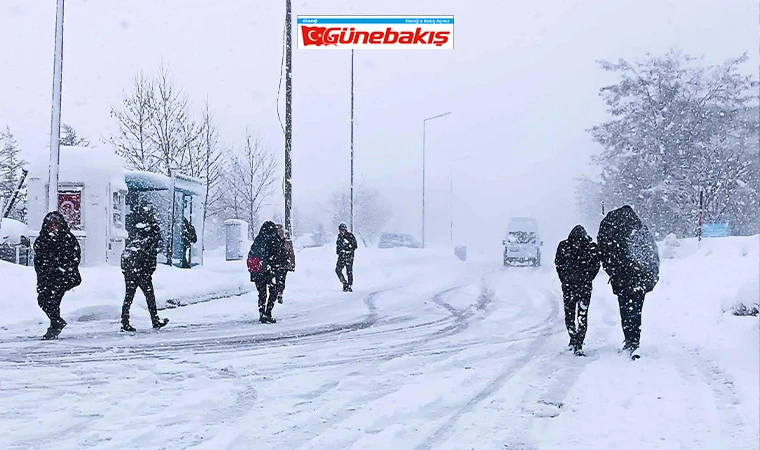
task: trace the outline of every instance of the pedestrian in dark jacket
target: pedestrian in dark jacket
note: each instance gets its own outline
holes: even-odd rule
[[[48,317],[50,321],[50,325],[42,339],[46,340],[57,339],[61,331],[67,324],[60,316],[60,306],[65,292],[72,289],[81,283],[81,276],[79,272],[79,266],[81,259],[81,249],[76,237],[72,234],[64,217],[59,212],[55,211],[47,214],[43,221],[40,233],[34,244],[34,265],[37,276],[37,282],[38,304]]]
[[[181,235],[182,241],[182,251],[181,268],[190,268],[190,252],[191,246],[197,242],[197,236],[195,228],[184,216],[183,219],[183,223]]]
[[[295,270],[295,253],[294,253],[292,241],[287,237],[286,232],[282,224],[277,224],[277,237],[278,241],[281,246],[281,252],[274,268],[275,276],[275,282],[277,289],[277,302],[281,304],[283,303],[283,297],[287,273]]]
[[[161,240],[159,226],[153,214],[144,206],[135,212],[135,225],[131,236],[121,256],[121,267],[125,281],[125,296],[121,314],[122,331],[134,332],[135,328],[130,323],[130,309],[138,287],[142,290],[145,297],[153,328],[160,329],[168,324],[168,319],[162,319],[158,316],[154,289],[152,281],[152,276],[156,269],[159,244]]]
[[[338,257],[335,271],[339,279],[343,285],[343,292],[352,292],[353,278],[353,264],[355,251],[358,247],[355,236],[349,231],[345,223],[339,224],[339,234],[336,241],[336,253]],[[343,274],[343,268],[345,268],[347,280]]]
[[[251,281],[255,283],[258,293],[258,307],[260,315],[260,323],[276,323],[276,319],[272,318],[272,311],[277,295],[277,287],[275,279],[275,270],[278,266],[282,257],[282,244],[278,238],[276,225],[270,221],[265,221],[249,250],[247,263],[251,277]]]
[[[652,291],[659,279],[659,257],[657,245],[650,231],[642,222],[630,206],[627,205],[609,212],[601,222],[597,238],[602,266],[609,276],[613,292],[618,298],[622,324],[625,340],[623,349],[629,352],[634,359],[639,358],[638,351],[640,340],[642,311],[645,294]]]
[[[572,230],[567,239],[559,243],[555,258],[555,266],[562,285],[566,326],[570,339],[569,347],[579,356],[583,355],[582,349],[587,329],[587,321],[592,291],[592,283],[600,268],[600,262],[597,247],[581,225],[577,225]]]

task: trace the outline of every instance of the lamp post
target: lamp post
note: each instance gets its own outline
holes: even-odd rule
[[[50,146],[49,176],[48,197],[48,211],[58,211],[58,189],[60,150],[60,130],[61,108],[62,74],[63,40],[64,4],[64,0],[58,0],[56,11],[56,23],[55,34],[53,87],[51,121]]]
[[[426,129],[426,125],[428,121],[446,116],[452,113],[450,112],[446,112],[444,113],[426,118],[423,121],[423,134],[422,157],[422,247],[425,248],[425,180],[425,151]]]
[[[355,232],[354,225],[354,49],[351,49],[351,109],[350,122],[351,126],[350,137],[351,162],[350,173],[350,228],[352,232]]]

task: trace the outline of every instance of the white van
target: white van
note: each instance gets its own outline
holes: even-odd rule
[[[537,223],[535,218],[525,217],[515,217],[510,220],[506,238],[503,242],[504,247],[504,266],[529,264],[535,267],[541,266],[541,247],[543,243],[540,239]]]

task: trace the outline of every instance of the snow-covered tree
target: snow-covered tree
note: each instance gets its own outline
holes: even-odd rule
[[[11,199],[19,184],[22,169],[25,162],[20,155],[21,151],[16,140],[9,127],[7,125],[5,130],[0,130],[0,196],[5,198],[4,209],[8,208],[8,203]],[[9,213],[9,217],[17,220],[25,221],[26,200],[25,190],[20,191],[15,204],[11,209]]]
[[[117,154],[121,156],[133,169],[144,171],[153,171],[157,167],[158,159],[153,143],[150,137],[152,132],[152,117],[154,113],[154,86],[153,81],[149,79],[142,72],[137,74],[133,80],[132,91],[124,93],[121,108],[111,108],[111,115],[118,123],[118,132],[109,138],[108,142],[112,144]]]
[[[378,237],[389,220],[391,215],[391,210],[382,198],[378,190],[365,186],[355,186],[354,199],[354,230],[351,230],[367,245],[373,243]],[[350,225],[350,190],[346,188],[334,193],[332,200],[333,214],[332,219],[334,228],[336,231],[338,226],[342,221]]]
[[[60,145],[63,146],[73,146],[90,147],[90,141],[86,138],[79,135],[74,128],[67,124],[62,124],[61,128]]]
[[[610,209],[627,203],[633,205],[655,232],[663,236],[672,232],[680,236],[694,236],[700,190],[704,192],[705,221],[728,222],[741,227],[741,233],[756,233],[758,229],[757,201],[758,197],[758,137],[759,121],[756,96],[750,94],[751,77],[740,74],[740,67],[747,59],[745,55],[714,66],[702,66],[697,59],[673,50],[662,56],[649,56],[643,60],[632,63],[622,59],[614,63],[604,61],[600,63],[604,70],[619,73],[619,83],[601,88],[600,93],[613,119],[590,129],[592,136],[604,148],[595,161],[603,168],[600,182],[601,196]]]

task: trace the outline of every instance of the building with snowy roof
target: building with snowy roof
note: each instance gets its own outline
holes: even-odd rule
[[[58,208],[68,222],[72,232],[78,240],[82,249],[82,264],[88,266],[107,264],[119,265],[127,234],[125,223],[125,201],[127,190],[125,179],[124,163],[110,148],[98,147],[74,147],[60,146],[60,156],[58,197]],[[33,240],[38,235],[43,220],[48,211],[49,160],[42,159],[31,165],[28,178],[28,222]]]

